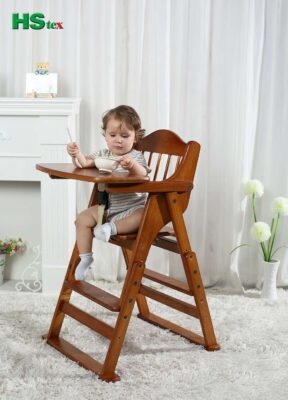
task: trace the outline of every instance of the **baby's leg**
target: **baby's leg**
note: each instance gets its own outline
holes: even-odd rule
[[[92,229],[96,226],[97,222],[97,212],[98,205],[89,208],[81,212],[77,217],[75,222],[76,228],[76,237],[78,248],[80,254],[92,252],[92,244],[93,236]]]
[[[137,231],[140,225],[141,220],[144,212],[144,208],[140,208],[136,210],[130,215],[122,219],[115,221],[116,228],[118,234],[133,233]]]
[[[120,219],[114,222],[112,221],[98,227],[94,231],[95,238],[103,241],[108,242],[112,235],[130,233],[136,232],[139,227],[142,217],[145,208],[141,208],[136,210],[130,215],[122,219]]]
[[[75,277],[77,280],[81,280],[85,278],[85,273],[93,261],[92,252],[92,242],[93,238],[92,229],[97,223],[97,206],[93,206],[81,212],[78,216],[75,223],[76,227],[76,236],[79,254],[81,260],[76,269],[75,273]]]

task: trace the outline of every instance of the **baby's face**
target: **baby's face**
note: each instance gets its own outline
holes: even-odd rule
[[[123,155],[129,152],[133,147],[135,140],[135,131],[127,128],[125,124],[118,120],[112,118],[107,122],[107,127],[105,133],[105,138],[108,148],[112,153],[114,155]]]

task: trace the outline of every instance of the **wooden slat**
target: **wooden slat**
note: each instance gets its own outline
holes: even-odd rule
[[[94,317],[70,303],[64,302],[62,303],[61,309],[65,314],[85,325],[91,329],[97,332],[103,336],[109,339],[111,339],[112,338],[114,329],[109,325],[98,319]]]
[[[158,173],[161,161],[162,155],[160,152],[158,155],[157,162],[153,178],[154,182],[157,178]]]
[[[62,338],[58,337],[53,337],[46,342],[72,360],[78,363],[85,368],[93,372],[103,379],[101,375],[102,371],[102,364],[97,361],[87,354],[83,352],[67,341]],[[105,377],[105,381],[111,381],[115,382],[120,380],[120,378],[117,374],[113,373],[110,377]]]
[[[189,288],[189,286],[185,283],[178,280],[162,274],[147,268],[146,268],[143,276],[148,279],[161,284],[168,287],[186,294],[188,295],[192,295],[193,293]]]
[[[203,337],[187,329],[173,323],[156,315],[150,312],[147,316],[143,316],[139,314],[137,316],[141,319],[160,327],[164,329],[168,329],[174,333],[179,335],[187,339],[191,342],[206,347],[205,345],[205,341]]]
[[[65,280],[64,285],[70,288],[74,291],[82,295],[100,305],[110,310],[115,312],[120,310],[119,302],[119,298],[99,288],[84,281],[77,281],[79,280],[71,281]]]
[[[175,298],[166,294],[160,292],[156,290],[145,285],[141,285],[140,289],[140,293],[154,300],[170,307],[198,319],[200,318],[199,313],[197,307],[181,300]]]
[[[150,152],[148,160],[148,165],[150,168],[152,160],[153,156],[154,153],[152,152]]]
[[[167,161],[166,164],[164,173],[163,178],[163,180],[166,179],[170,164],[171,159],[171,155],[168,155]]]

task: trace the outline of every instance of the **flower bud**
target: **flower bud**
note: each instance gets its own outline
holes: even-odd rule
[[[244,190],[246,195],[251,195],[255,194],[256,197],[262,197],[262,196],[264,192],[264,187],[262,183],[258,180],[254,179],[256,180],[251,180],[245,183],[244,186]]]
[[[267,223],[263,222],[257,222],[253,224],[250,231],[251,237],[255,240],[259,242],[264,242],[268,240],[270,238],[271,234],[270,226]]]
[[[288,215],[288,198],[282,197],[276,197],[278,198],[274,198],[272,202],[272,209],[274,212],[274,213],[282,215]]]

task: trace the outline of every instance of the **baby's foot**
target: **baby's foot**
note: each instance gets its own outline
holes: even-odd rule
[[[86,253],[80,255],[80,259],[81,259],[75,271],[75,279],[78,280],[83,280],[85,276],[85,274],[89,267],[93,262],[93,260],[92,253]]]
[[[102,225],[98,226],[94,229],[94,234],[95,238],[105,242],[107,242],[109,241],[111,236],[117,234],[117,230],[116,226],[113,222],[109,222]]]

